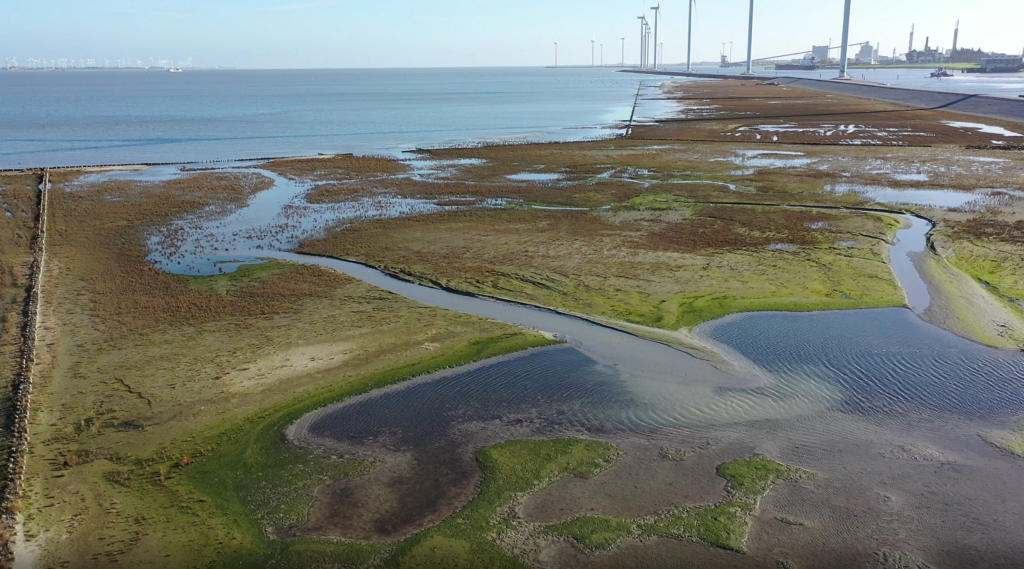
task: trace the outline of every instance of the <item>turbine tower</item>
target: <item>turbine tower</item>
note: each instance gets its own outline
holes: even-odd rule
[[[688,32],[687,55],[687,65],[686,72],[692,72],[692,60],[691,56],[692,44],[693,10],[696,0],[689,0]]]
[[[621,39],[622,47],[622,56],[620,66],[625,67],[624,59],[625,47],[625,37],[623,37],[619,39]]]
[[[639,68],[641,69],[645,68],[645,61],[646,39],[645,35],[646,33],[646,15],[641,16],[637,17],[640,22],[641,29],[640,40],[641,44]]]
[[[651,38],[651,27],[648,21],[645,20],[645,68],[650,68],[651,58],[651,46],[650,42]]]
[[[595,67],[595,40],[593,39],[591,40],[592,46],[592,63],[591,67]]]
[[[657,6],[649,8],[655,13],[654,36],[654,56],[653,60],[654,66],[652,67],[656,70],[658,66],[658,57],[659,53],[658,38],[658,25],[660,10],[660,1]]]
[[[848,75],[848,58],[849,36],[849,30],[851,10],[851,4],[852,0],[845,0],[843,32],[840,67],[839,75],[836,79],[849,80],[852,78]]]
[[[748,47],[746,71],[742,75],[753,75],[752,68],[752,43],[753,29],[754,7],[754,0],[750,0],[750,9],[748,31]]]

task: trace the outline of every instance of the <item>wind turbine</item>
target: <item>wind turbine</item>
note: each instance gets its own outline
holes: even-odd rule
[[[555,49],[555,66],[557,69],[558,65],[558,42],[557,39],[554,43]]]
[[[656,70],[658,66],[658,56],[659,52],[658,39],[658,23],[660,12],[660,1],[657,6],[649,8],[655,13],[654,36],[654,69]]]
[[[840,71],[839,76],[835,79],[848,80],[852,79],[847,73],[848,61],[849,31],[851,8],[851,0],[846,0],[845,2],[842,46],[841,53]]]
[[[602,67],[604,66],[603,59],[603,44],[604,43],[600,44],[600,53],[601,57],[600,58],[600,62]]]
[[[595,39],[591,39],[592,47],[592,63],[591,67],[595,67]]]
[[[750,10],[748,32],[748,45],[747,64],[745,73],[742,75],[753,75],[752,68],[752,42],[753,28],[754,6],[754,0],[750,0]]]
[[[624,59],[625,47],[625,37],[621,37],[623,38],[620,38],[622,43],[622,56],[620,66],[625,67]]]

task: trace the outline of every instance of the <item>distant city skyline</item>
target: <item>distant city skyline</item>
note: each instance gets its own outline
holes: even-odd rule
[[[496,1],[484,3],[455,0],[428,3],[397,0],[384,4],[339,0],[179,0],[100,0],[88,3],[66,0],[39,0],[7,6],[0,27],[0,55],[27,68],[36,59],[87,61],[118,67],[118,61],[180,63],[192,58],[196,67],[279,68],[327,68],[506,66],[553,65],[556,40],[560,65],[590,65],[592,40],[610,49],[605,64],[614,64],[620,61],[621,38],[626,37],[626,63],[639,61],[639,15],[651,13],[656,0],[614,0]],[[1017,54],[1024,48],[1024,36],[1018,28],[1024,9],[1018,0],[994,0],[974,6],[951,0],[896,2],[877,0],[854,0],[850,41],[880,43],[880,56],[906,53],[911,25],[915,25],[915,46],[951,48],[955,23],[960,20],[959,46]],[[754,59],[810,50],[812,45],[840,44],[843,1],[755,0]],[[748,0],[698,0],[694,25],[694,61],[717,61],[724,42],[726,53],[732,41],[733,60],[745,60]],[[666,64],[680,63],[686,59],[686,0],[664,0],[658,32]]]

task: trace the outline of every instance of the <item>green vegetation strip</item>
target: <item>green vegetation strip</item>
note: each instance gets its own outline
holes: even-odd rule
[[[305,567],[322,564],[360,567],[385,554],[391,547],[384,545],[313,539],[281,539],[304,520],[315,489],[330,480],[360,474],[372,465],[359,461],[340,461],[289,445],[282,434],[289,425],[307,413],[336,402],[429,373],[522,350],[554,344],[540,335],[514,333],[473,341],[451,351],[417,362],[340,383],[239,421],[220,433],[189,439],[146,460],[138,460],[108,474],[110,480],[144,493],[157,504],[176,504],[182,520],[163,520],[178,528],[198,523],[205,527],[195,547],[209,559],[208,566],[246,566]],[[574,460],[582,460],[583,453],[567,457],[568,465],[581,468]]]
[[[1021,427],[1017,432],[992,432],[981,434],[984,440],[997,449],[1012,456],[1019,458],[1024,459],[1024,427]]]
[[[459,512],[441,524],[409,539],[399,545],[384,567],[405,569],[445,567],[451,569],[485,567],[497,569],[528,568],[523,562],[507,553],[491,540],[491,536],[514,530],[511,521],[502,513],[518,498],[535,492],[560,479],[570,476],[589,478],[609,467],[615,460],[618,451],[612,444],[578,439],[564,439],[551,441],[513,441],[487,448],[479,453],[478,458],[485,474],[479,496]]]
[[[699,540],[715,547],[744,553],[751,519],[761,500],[777,482],[808,479],[815,475],[807,471],[784,465],[762,456],[721,464],[716,471],[729,482],[729,497],[720,503],[706,507],[688,507],[667,512],[651,518],[635,520],[626,520],[598,517],[583,517],[548,527],[550,533],[570,538],[587,548],[594,550],[612,549],[625,538],[649,539],[655,537],[682,539],[689,538]]]
[[[233,295],[250,285],[259,283],[269,277],[284,273],[294,269],[296,264],[278,261],[270,261],[241,265],[233,272],[210,276],[174,276],[188,283],[195,289],[208,292],[215,292],[227,295]]]

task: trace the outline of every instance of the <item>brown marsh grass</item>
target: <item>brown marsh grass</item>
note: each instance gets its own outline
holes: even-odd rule
[[[99,184],[65,183],[52,191],[46,298],[41,336],[41,355],[28,474],[31,490],[26,499],[29,533],[60,526],[65,532],[47,545],[55,565],[110,558],[135,567],[173,552],[176,564],[202,565],[232,549],[239,527],[194,515],[206,500],[175,482],[191,461],[215,455],[217,449],[195,447],[196,437],[210,436],[255,413],[358,377],[418,361],[479,339],[520,332],[516,327],[419,305],[324,268],[274,263],[207,278],[175,276],[154,270],[146,259],[149,230],[184,216],[228,212],[268,185],[268,178],[255,174],[205,173],[164,183],[107,182]],[[138,475],[152,466],[153,477]]]
[[[1024,245],[1024,220],[1005,220],[990,216],[977,216],[967,220],[950,222],[949,227],[951,235],[954,239],[973,240],[992,240],[1011,244]]]
[[[834,243],[837,236],[833,228],[843,225],[842,216],[818,211],[771,208],[727,206],[703,206],[695,209],[691,218],[672,223],[666,223],[648,233],[642,243],[645,249],[656,251],[697,254],[711,254],[717,251],[764,249],[775,244],[780,244],[811,247]]]
[[[641,194],[637,185],[624,182],[604,181],[582,185],[506,183],[469,183],[445,180],[433,182],[399,177],[395,178],[338,185],[320,185],[313,188],[306,196],[311,203],[333,203],[368,195],[385,194],[409,198],[432,199],[456,199],[460,198],[512,200],[533,203],[574,207],[599,207],[628,200]]]
[[[345,154],[329,156],[275,160],[259,166],[259,167],[288,177],[308,179],[318,181],[341,181],[376,176],[388,176],[400,174],[408,170],[408,166],[391,158],[370,156],[358,156]]]
[[[36,220],[38,213],[38,186],[41,182],[41,176],[34,173],[0,175],[0,455],[6,464],[9,440],[11,413],[11,386],[19,363],[21,333],[30,277],[32,258],[31,244],[36,230]]]

